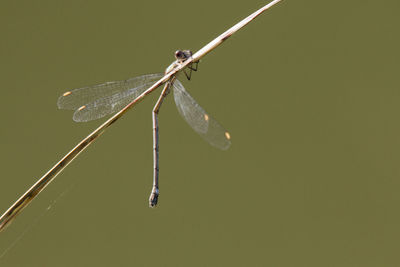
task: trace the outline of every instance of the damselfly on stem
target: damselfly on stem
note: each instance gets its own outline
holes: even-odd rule
[[[231,145],[230,135],[223,127],[200,107],[194,99],[190,96],[176,76],[181,70],[189,80],[192,72],[197,70],[197,66],[200,59],[230,37],[233,34],[266,10],[282,0],[274,0],[247,17],[226,31],[195,53],[188,50],[175,52],[176,61],[169,66],[164,73],[145,75],[123,81],[110,82],[94,86],[86,87],[69,91],[63,94],[58,101],[59,108],[76,110],[73,116],[74,121],[87,121],[100,118],[113,113],[115,114],[85,138],[42,177],[7,210],[0,218],[0,231],[10,224],[15,217],[80,153],[109,127],[137,103],[160,86],[164,84],[162,92],[153,110],[153,155],[154,167],[153,186],[149,201],[149,205],[153,207],[157,204],[159,192],[158,177],[159,172],[158,143],[158,113],[164,99],[172,88],[178,110],[191,127],[213,146],[222,149],[226,149]]]

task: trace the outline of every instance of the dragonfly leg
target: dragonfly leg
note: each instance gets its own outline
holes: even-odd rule
[[[187,79],[189,80],[191,79],[192,71],[197,71],[198,69],[198,65],[199,61],[195,61],[197,62],[194,62],[188,65],[187,69],[184,69],[183,71]],[[187,70],[188,69],[191,71],[187,72]]]
[[[149,199],[149,206],[154,207],[157,205],[159,193],[159,136],[158,117],[158,113],[164,99],[167,95],[169,93],[169,89],[175,78],[172,78],[172,81],[168,81],[165,85],[159,98],[156,104],[153,109],[152,113],[153,129],[153,167],[154,165],[153,174],[153,185],[151,193]]]
[[[189,68],[189,70],[190,70],[188,74],[187,69],[184,69],[183,71],[187,79],[190,80],[191,79],[192,69]]]
[[[188,68],[194,71],[197,71],[198,69],[198,65],[199,61],[195,61],[197,62],[194,62],[188,66]]]

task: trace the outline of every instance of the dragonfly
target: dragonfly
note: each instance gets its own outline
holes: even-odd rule
[[[149,207],[154,207],[158,204],[159,190],[159,148],[158,113],[165,98],[172,90],[178,111],[190,126],[211,145],[220,149],[225,150],[231,146],[231,136],[225,129],[202,108],[186,90],[176,76],[183,72],[189,81],[193,71],[197,71],[200,59],[213,50],[239,30],[265,11],[282,0],[273,0],[236,24],[217,37],[195,53],[188,50],[179,50],[175,52],[175,61],[166,69],[164,73],[148,74],[121,81],[106,82],[102,84],[80,88],[68,91],[59,97],[57,104],[60,109],[67,109],[74,110],[73,121],[84,122],[102,118],[113,113],[112,116],[80,142],[34,184],[13,204],[0,216],[0,231],[4,230],[27,205],[48,185],[55,179],[58,174],[109,127],[146,96],[162,85],[164,86],[158,99],[152,111],[153,127],[153,185],[149,200]]]
[[[171,64],[164,73],[147,74],[121,81],[114,81],[92,86],[80,88],[68,91],[59,97],[57,104],[60,109],[66,109],[75,110],[73,116],[73,120],[77,122],[85,122],[101,118],[118,111],[134,100],[149,88],[154,83],[180,64],[192,56],[191,50],[177,50],[175,54],[176,61]],[[189,125],[201,136],[208,142],[215,147],[224,150],[228,149],[231,144],[229,132],[224,129],[218,122],[205,111],[185,89],[181,82],[176,77],[172,77],[165,85],[158,100],[155,105],[152,112],[153,128],[153,160],[154,164],[153,179],[153,185],[149,200],[149,207],[157,206],[159,191],[159,137],[158,114],[164,99],[169,93],[172,88],[176,105],[179,112]],[[187,79],[191,79],[192,71],[197,71],[199,61],[190,64],[183,71]]]

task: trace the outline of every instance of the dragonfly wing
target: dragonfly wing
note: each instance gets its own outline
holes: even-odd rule
[[[154,81],[143,84],[137,87],[113,94],[113,95],[101,98],[88,104],[83,105],[76,110],[73,115],[73,120],[77,122],[85,122],[101,118],[105,116],[116,112],[120,110],[136,98],[154,84]]]
[[[61,109],[69,109],[76,110],[74,114],[73,119],[78,122],[84,122],[100,118],[119,110],[142,93],[164,75],[162,72],[157,74],[149,74],[140,76],[126,80],[109,82],[101,84],[72,90],[65,93],[59,97],[57,105]]]
[[[209,115],[205,111],[193,98],[185,89],[179,80],[175,80],[173,85],[174,93],[174,97],[177,108],[179,112],[189,125],[201,136],[209,143],[214,146],[220,149],[224,150],[228,149],[231,143],[229,133],[214,119]]]

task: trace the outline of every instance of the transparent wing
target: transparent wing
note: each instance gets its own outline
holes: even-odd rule
[[[203,108],[193,99],[178,80],[175,80],[173,85],[175,102],[179,112],[189,125],[208,142],[212,145],[220,149],[224,150],[228,149],[231,143],[230,139],[230,135],[217,121],[207,114]]]
[[[59,97],[57,104],[60,109],[67,109],[76,110],[73,116],[73,120],[79,122],[84,122],[101,118],[107,115],[118,111],[146,90],[165,74],[161,73],[158,73],[156,74],[149,74],[136,77],[127,80],[108,82],[101,84],[72,90],[65,93]]]

